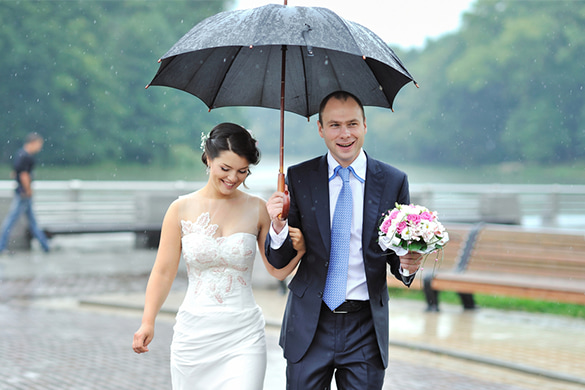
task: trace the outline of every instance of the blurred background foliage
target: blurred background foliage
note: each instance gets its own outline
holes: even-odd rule
[[[165,87],[144,88],[158,70],[157,61],[181,36],[202,19],[233,6],[229,1],[146,0],[142,1],[0,1],[0,42],[2,78],[0,85],[0,162],[7,164],[27,133],[37,130],[48,139],[41,157],[45,166],[63,167],[111,164],[179,167],[199,163],[200,132],[207,132],[220,121],[233,121],[252,129],[265,156],[278,155],[278,111],[258,108],[223,108],[209,112],[203,103],[191,95]],[[397,165],[417,164],[460,168],[538,166],[585,167],[585,33],[585,1],[543,1],[477,0],[464,16],[462,26],[457,32],[430,41],[421,49],[394,48],[420,86],[407,85],[398,94],[393,111],[366,107],[368,130],[365,149],[375,157]],[[316,131],[316,118],[307,119],[286,113],[286,155],[309,156],[323,153],[325,148]]]

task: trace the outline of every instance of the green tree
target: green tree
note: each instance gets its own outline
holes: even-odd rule
[[[186,93],[165,87],[144,88],[159,68],[156,61],[184,34],[199,21],[230,6],[228,0],[120,1],[63,0],[53,1],[0,1],[0,48],[4,54],[0,61],[3,77],[0,87],[0,149],[2,161],[6,163],[26,133],[36,130],[48,137],[42,161],[51,164],[89,164],[107,162],[154,164],[178,164],[192,149],[194,156],[200,143],[200,133],[223,121],[235,121],[253,129],[265,155],[277,154],[278,111],[247,108],[223,108],[209,112],[200,100]],[[460,166],[475,166],[513,161],[544,164],[569,163],[585,159],[585,97],[583,75],[585,68],[585,2],[564,0],[546,1],[478,0],[464,17],[462,29],[430,42],[422,49],[396,51],[420,86],[407,85],[399,93],[394,106],[395,111],[366,108],[368,131],[366,148],[372,155],[390,162],[448,164]],[[287,154],[313,155],[324,151],[314,119],[309,124],[304,118],[286,114]]]
[[[389,156],[401,156],[408,161],[454,164],[468,166],[514,161],[540,163],[569,163],[585,157],[584,98],[585,36],[581,33],[585,20],[585,1],[510,1],[478,0],[465,16],[461,30],[431,42],[422,50],[414,50],[399,54],[420,85],[420,89],[406,87],[399,94],[392,119],[388,121],[390,130],[376,136],[381,144],[389,145]]]
[[[3,97],[0,125],[4,130],[0,135],[0,148],[6,162],[16,146],[29,131],[38,131],[48,138],[42,160],[51,164],[88,164],[109,161],[152,163],[170,161],[174,145],[193,145],[193,150],[198,148],[200,131],[206,131],[217,122],[219,115],[204,115],[204,105],[197,102],[195,97],[178,91],[166,91],[161,88],[143,90],[158,68],[156,61],[185,33],[201,19],[223,10],[227,2],[221,1],[5,1],[0,3],[0,22],[3,26],[0,47],[5,54],[0,62],[7,75],[0,88]]]
[[[477,2],[474,12],[466,16],[464,29],[458,34],[464,39],[465,49],[447,71],[448,78],[454,81],[453,87],[463,91],[470,102],[478,102],[489,110],[489,116],[475,116],[474,121],[485,125],[475,130],[488,132],[496,150],[493,160],[484,156],[483,162],[510,160],[545,163],[558,162],[568,162],[585,157],[583,126],[578,120],[585,107],[583,81],[578,75],[585,70],[585,37],[577,32],[585,23],[585,3],[572,1],[544,1],[534,2],[485,0]],[[467,68],[469,72],[458,72]],[[470,116],[462,116],[462,121]]]

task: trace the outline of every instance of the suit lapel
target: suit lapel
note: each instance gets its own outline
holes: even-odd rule
[[[380,203],[385,183],[383,181],[383,174],[376,160],[368,158],[366,175],[364,201],[363,224],[362,241],[362,245],[365,254],[365,248],[368,248],[372,237],[373,233],[377,231],[376,225],[380,219],[379,210]]]
[[[330,212],[329,199],[328,170],[327,159],[325,154],[320,160],[316,169],[310,172],[311,176],[309,182],[311,185],[311,195],[313,202],[312,207],[315,207],[315,212],[318,229],[323,241],[324,246],[329,254],[330,249]]]

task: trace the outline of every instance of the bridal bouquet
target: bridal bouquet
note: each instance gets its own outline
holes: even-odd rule
[[[391,249],[399,256],[405,255],[409,251],[416,252],[425,255],[442,249],[445,244],[449,241],[449,237],[448,233],[444,227],[438,220],[436,211],[431,212],[427,208],[417,205],[401,205],[396,202],[396,207],[383,214],[379,228],[379,233],[378,243],[383,250]]]

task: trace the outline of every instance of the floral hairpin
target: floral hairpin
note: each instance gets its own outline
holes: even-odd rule
[[[202,132],[201,135],[201,142],[200,149],[204,151],[205,151],[205,147],[206,143],[209,138],[209,134]]]

